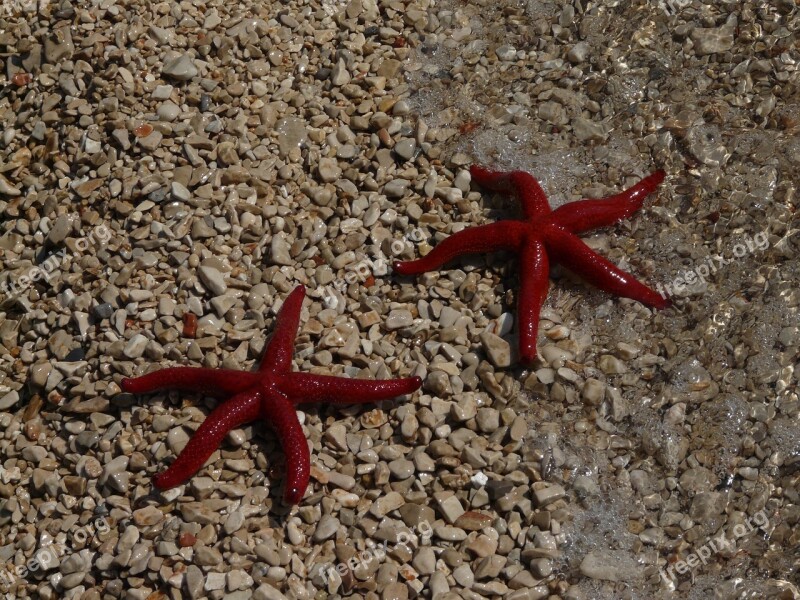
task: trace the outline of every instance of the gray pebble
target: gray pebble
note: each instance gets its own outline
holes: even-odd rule
[[[414,462],[404,459],[398,459],[388,463],[389,469],[394,478],[400,480],[408,478],[414,474]]]
[[[414,158],[416,151],[416,141],[411,138],[402,138],[394,147],[395,153],[401,158],[408,161]]]
[[[319,521],[314,531],[312,538],[313,542],[320,542],[328,539],[335,535],[339,528],[340,524],[339,520],[331,515],[323,515]]]
[[[405,195],[409,185],[409,181],[402,179],[393,179],[384,186],[384,192],[388,198],[401,198]]]
[[[207,289],[215,296],[223,295],[227,290],[227,286],[225,282],[225,277],[219,270],[214,267],[206,265],[201,265],[198,269],[198,275],[200,280]]]
[[[495,367],[502,368],[510,367],[511,361],[511,351],[510,344],[502,338],[488,331],[485,331],[480,334],[480,340],[485,351],[489,359]]]
[[[181,112],[181,108],[171,101],[167,101],[160,105],[156,112],[161,121],[171,122],[177,119]]]
[[[413,324],[413,318],[409,310],[397,309],[391,311],[385,321],[385,326],[388,331],[392,331],[406,327],[407,327]]]
[[[162,74],[168,77],[181,81],[187,81],[197,76],[199,72],[191,56],[187,54],[182,54],[165,63],[162,69]]]

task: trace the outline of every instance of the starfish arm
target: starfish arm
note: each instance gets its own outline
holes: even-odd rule
[[[299,285],[288,296],[281,307],[275,320],[276,325],[272,336],[259,367],[259,371],[270,369],[274,371],[290,371],[294,342],[299,324],[300,314],[305,293],[304,285]]]
[[[460,255],[482,253],[500,250],[514,250],[518,249],[524,234],[525,224],[515,221],[501,221],[498,222],[466,229],[452,235],[441,242],[430,252],[425,256],[419,259],[411,261],[397,261],[393,263],[393,270],[402,275],[414,275],[434,270]]]
[[[197,472],[216,449],[228,431],[257,418],[261,412],[262,398],[259,393],[249,391],[240,394],[215,408],[197,430],[174,462],[164,471],[153,478],[154,485],[160,489],[168,489],[180,485]]]
[[[418,389],[423,381],[418,377],[387,380],[377,380],[357,379],[302,373],[292,373],[279,384],[279,388],[296,404],[324,402],[336,404],[350,404],[376,402],[411,393]]]
[[[280,393],[274,393],[264,402],[263,413],[266,420],[275,430],[284,453],[286,460],[286,476],[284,488],[284,501],[288,504],[298,504],[302,499],[308,486],[310,473],[310,453],[307,442],[292,402]]]
[[[484,168],[477,165],[471,165],[470,172],[473,180],[486,189],[512,195],[521,203],[526,219],[544,215],[550,213],[550,207],[545,194],[538,182],[532,175],[523,171],[497,171]]]
[[[520,255],[520,288],[517,306],[520,363],[530,366],[536,357],[536,346],[540,311],[547,295],[549,284],[549,261],[544,243],[539,239],[533,238],[525,245]]]
[[[664,297],[640,282],[632,275],[618,268],[612,263],[593,251],[577,237],[565,231],[556,231],[546,237],[546,244],[550,257],[563,265],[597,287],[611,293],[638,301],[646,305],[661,309],[668,307],[670,302]]]
[[[220,396],[237,394],[254,385],[258,379],[257,374],[238,371],[221,369],[217,370],[193,367],[175,367],[158,370],[135,378],[124,378],[121,383],[122,391],[139,394],[168,389],[197,392],[214,396]]]
[[[573,202],[563,205],[552,212],[550,219],[552,223],[573,233],[579,233],[595,228],[608,226],[628,217],[640,209],[645,198],[654,191],[664,178],[665,174],[663,170],[659,170],[646,177],[630,188],[618,194],[601,199],[590,199]]]

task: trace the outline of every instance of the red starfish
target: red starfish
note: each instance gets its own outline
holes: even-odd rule
[[[645,198],[663,181],[665,174],[660,169],[622,193],[604,198],[571,202],[552,211],[543,191],[534,177],[523,171],[499,172],[473,165],[470,169],[473,180],[488,189],[516,196],[522,205],[525,220],[508,220],[463,230],[447,238],[421,259],[410,261],[398,261],[393,264],[394,271],[404,275],[418,274],[437,269],[459,255],[504,250],[516,251],[522,264],[518,309],[520,360],[529,366],[536,357],[536,341],[540,309],[545,299],[549,283],[549,260],[560,263],[601,289],[658,308],[665,308],[669,301],[593,251],[574,234],[594,228],[607,226],[628,217],[640,208]]]
[[[393,380],[364,380],[291,372],[293,347],[306,288],[300,285],[287,297],[277,316],[274,335],[266,349],[257,373],[228,370],[185,367],[167,368],[132,379],[124,378],[120,385],[125,392],[146,393],[164,389],[177,389],[207,394],[234,396],[216,407],[198,429],[178,457],[167,470],[155,476],[153,482],[159,489],[168,489],[181,484],[198,471],[218,446],[228,431],[260,417],[271,423],[285,452],[287,469],[284,499],[289,504],[299,504],[308,486],[310,470],[309,448],[293,404],[324,402],[340,404],[375,402],[410,393],[421,387],[421,379],[417,377]]]

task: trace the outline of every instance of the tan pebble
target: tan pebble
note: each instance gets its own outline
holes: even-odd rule
[[[493,518],[491,516],[475,511],[467,511],[457,518],[454,525],[467,531],[479,531],[488,526],[493,522]]]
[[[154,525],[160,522],[164,519],[164,515],[161,510],[154,506],[147,506],[133,512],[132,516],[134,521],[139,527],[150,526]]]

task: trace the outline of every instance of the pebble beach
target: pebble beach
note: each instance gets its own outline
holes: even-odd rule
[[[191,2],[3,0],[0,4],[0,597],[25,599],[444,600],[784,600],[800,598],[800,288],[798,189],[800,182],[800,5],[794,1],[607,0],[543,1],[315,0]],[[230,432],[200,472],[179,487],[159,492],[151,478],[171,463],[219,401],[191,393],[124,394],[120,380],[170,366],[255,370],[285,297],[300,283],[308,289],[293,354],[295,371],[371,380],[421,376],[421,391],[373,406],[302,405],[298,413],[311,450],[311,483],[298,506],[281,502],[284,455],[269,425],[258,421]],[[392,261],[417,259],[459,230],[521,216],[515,201],[475,186],[468,168],[473,164],[534,174],[553,206],[616,194],[660,168],[667,178],[634,216],[580,236],[590,247],[673,302],[663,311],[601,291],[555,265],[539,328],[537,361],[527,369],[518,364],[516,318],[520,264],[510,253],[478,254],[412,278],[393,274]]]

